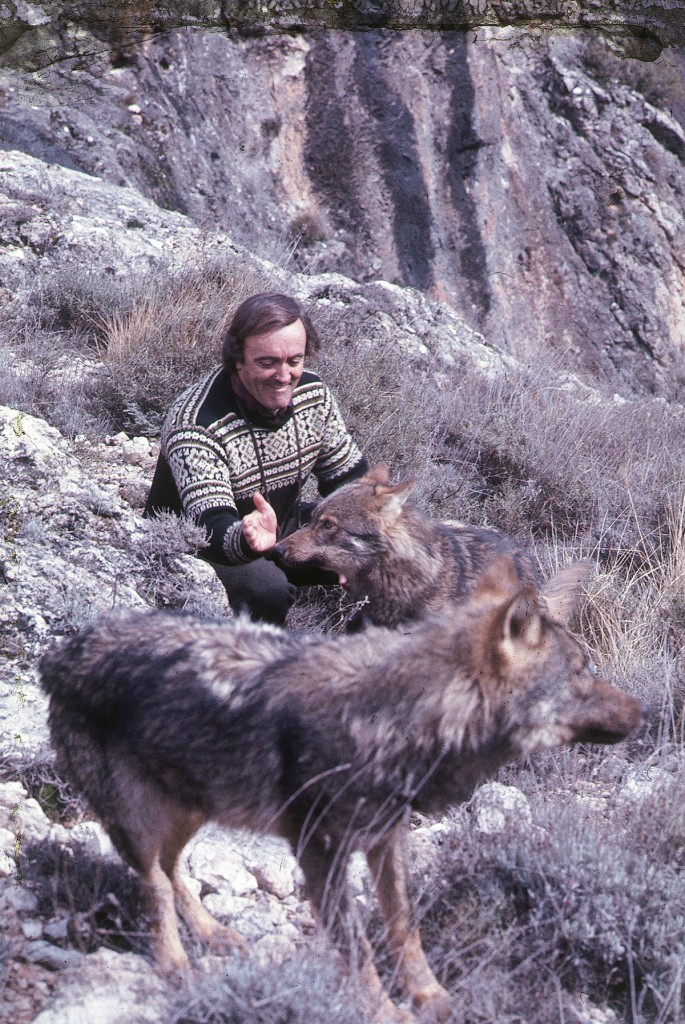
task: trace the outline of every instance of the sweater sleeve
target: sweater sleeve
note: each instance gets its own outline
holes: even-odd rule
[[[314,469],[321,495],[325,496],[343,484],[364,474],[369,467],[366,459],[348,431],[337,404],[330,391],[326,388],[327,411],[321,448]]]
[[[166,459],[176,484],[183,512],[186,516],[207,529],[209,534],[209,545],[204,553],[211,559],[227,564],[239,564],[251,561],[257,556],[248,546],[242,532],[242,525],[235,502],[228,463],[223,450],[211,433],[198,426],[173,429],[164,439],[163,446]]]
[[[242,564],[252,561],[261,556],[249,548],[242,531],[242,523],[239,517],[227,510],[221,509],[214,509],[201,514],[197,520],[198,524],[205,527],[208,532],[209,544],[204,553],[210,560],[224,564]]]

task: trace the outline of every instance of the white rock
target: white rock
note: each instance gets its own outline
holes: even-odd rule
[[[15,854],[16,834],[10,830],[5,828],[0,828],[0,877],[8,877],[14,875],[16,871],[16,859]]]
[[[518,788],[495,782],[490,782],[481,786],[474,795],[471,802],[471,808],[475,830],[484,834],[501,834],[514,826],[529,825],[532,821],[532,815],[529,803],[526,797]]]
[[[98,821],[83,821],[74,826],[70,831],[71,838],[81,846],[87,854],[93,857],[118,858],[118,854],[103,826]]]
[[[288,861],[273,861],[250,866],[251,871],[262,889],[281,899],[285,899],[295,891],[295,881],[293,868],[294,864]]]
[[[225,918],[231,921],[239,932],[241,927],[235,921],[252,906],[251,900],[243,896],[238,896],[224,888],[221,892],[207,894],[202,901],[211,914],[219,918]]]
[[[258,885],[254,875],[246,869],[241,855],[219,836],[205,834],[192,845],[187,857],[188,868],[191,875],[211,887],[216,888],[228,886],[235,895],[244,895],[257,889]]]
[[[675,780],[672,774],[657,766],[635,768],[628,774],[618,792],[617,797],[619,802],[638,804],[652,799],[657,796],[666,794],[672,787]]]
[[[3,896],[6,901],[14,910],[22,912],[34,913],[37,911],[39,903],[37,896],[24,885],[15,884],[4,890]]]

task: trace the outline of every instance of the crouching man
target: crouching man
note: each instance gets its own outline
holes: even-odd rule
[[[297,300],[281,294],[261,293],[240,303],[222,340],[222,366],[187,388],[171,406],[163,425],[160,454],[145,510],[146,517],[165,510],[185,515],[208,530],[209,546],[202,552],[223,582],[233,611],[247,610],[252,618],[282,625],[299,586],[337,583],[337,575],[312,566],[288,567],[272,551],[278,541],[307,521],[312,506],[302,501],[302,486],[313,472],[322,497],[365,473],[369,465],[348,431],[331,392],[317,375],[305,369],[305,360],[319,349],[321,339]]]

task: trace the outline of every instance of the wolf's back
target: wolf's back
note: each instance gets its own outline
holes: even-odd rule
[[[92,626],[49,650],[40,658],[39,669],[41,686],[51,699],[53,709],[57,704],[104,714],[112,711],[120,696],[113,651],[103,635],[102,627]]]

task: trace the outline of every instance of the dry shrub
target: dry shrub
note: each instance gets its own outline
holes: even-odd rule
[[[664,509],[679,496],[685,481],[681,453],[685,437],[685,417],[681,409],[656,400],[615,401],[551,374],[522,367],[502,371],[495,379],[472,373],[454,393],[451,412],[452,426],[442,441],[447,454],[451,454],[480,487],[486,517],[503,529],[517,536],[582,537],[586,543],[600,534],[609,545],[615,537],[617,546],[636,545],[662,524]],[[633,530],[636,523],[641,524],[641,536]]]
[[[331,951],[326,949],[313,953],[297,953],[284,963],[272,965],[268,971],[253,962],[235,957],[225,962],[221,969],[197,978],[184,985],[170,1010],[169,1024],[359,1024],[364,1019],[355,1003],[354,987],[343,980]]]
[[[684,777],[682,771],[671,792],[634,805],[617,798],[617,788],[595,783],[591,799],[605,805],[602,814],[576,794],[583,775],[583,759],[576,758],[572,777],[557,780],[547,772],[519,772],[517,781],[529,797],[534,823],[512,823],[505,834],[483,835],[468,827],[450,832],[435,870],[435,883],[426,893],[422,931],[430,958],[455,999],[453,1020],[471,1024],[496,1020],[519,1024],[558,1024],[579,1018],[569,1007],[584,993],[602,1007],[609,1003],[620,1019],[679,1023],[685,958],[685,888],[680,875],[685,855]]]
[[[100,319],[100,350],[107,373],[96,383],[97,398],[117,428],[132,433],[157,435],[164,416],[173,399],[191,383],[220,362],[220,336],[227,317],[245,297],[270,286],[267,274],[222,261],[196,265],[154,282],[125,310],[116,310]]]
[[[207,531],[188,520],[169,513],[161,513],[146,521],[146,529],[132,544],[140,566],[140,588],[152,605],[165,610],[178,610],[214,618],[225,616],[225,606],[217,602],[211,592],[206,592],[198,588],[196,582],[185,573],[179,560],[183,555],[196,555],[207,545]]]
[[[39,914],[50,919],[68,919],[67,935],[61,944],[67,948],[75,948],[84,953],[94,951],[102,946],[121,951],[145,952],[149,944],[149,936],[145,921],[140,883],[134,872],[119,860],[93,857],[80,847],[62,847],[54,842],[45,840],[25,844],[21,849],[20,868],[24,884],[34,892],[39,901]]]

